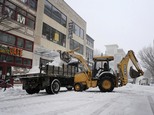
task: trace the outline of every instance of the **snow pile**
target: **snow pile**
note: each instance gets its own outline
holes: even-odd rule
[[[48,65],[52,65],[53,67],[53,65],[57,67],[62,67],[63,64],[67,64],[65,62],[60,59],[60,57],[56,57],[53,61],[54,62],[49,62]]]
[[[39,66],[33,66],[27,74],[31,74],[40,73],[40,69]]]
[[[14,98],[18,97],[17,98],[21,97],[25,95],[26,95],[28,94],[24,91],[26,90],[22,90],[22,86],[15,86],[12,88],[13,87],[7,88],[5,91],[4,88],[0,89],[0,100],[4,98],[7,99]]]

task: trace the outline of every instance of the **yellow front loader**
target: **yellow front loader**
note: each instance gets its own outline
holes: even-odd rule
[[[131,77],[135,78],[141,75],[143,75],[143,72],[139,67],[137,63],[137,59],[135,57],[134,53],[131,51],[128,52],[128,53],[118,65],[118,67],[119,71],[117,75],[111,68],[110,69],[109,62],[115,59],[114,58],[113,56],[101,56],[95,57],[93,58],[94,64],[92,71],[89,67],[85,59],[80,55],[74,53],[74,51],[66,51],[60,53],[60,58],[64,61],[68,63],[69,63],[72,57],[77,59],[79,62],[79,63],[83,65],[83,71],[80,72],[75,74],[74,79],[74,90],[77,91],[82,91],[87,89],[91,87],[93,87],[93,88],[98,86],[101,92],[109,92],[113,91],[114,87],[118,87],[119,81],[120,81],[121,86],[126,85],[128,77],[126,70],[128,65],[128,60],[131,59],[136,68],[137,68],[138,72],[133,69],[131,69]],[[103,68],[96,68],[98,62],[103,62],[104,66]]]

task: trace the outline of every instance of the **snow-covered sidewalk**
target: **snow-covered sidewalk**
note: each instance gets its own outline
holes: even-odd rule
[[[3,90],[0,90],[0,115],[153,115],[154,113],[154,86],[145,86],[130,84],[120,88],[116,88],[115,87],[114,92],[108,93],[101,93],[98,88],[90,89],[86,91],[82,92],[80,92],[68,91],[64,88],[61,89],[60,93],[59,93],[55,95],[49,95],[44,91],[40,92],[39,94],[29,95],[23,90],[22,90],[21,86],[15,86],[14,88],[10,88],[3,92]]]

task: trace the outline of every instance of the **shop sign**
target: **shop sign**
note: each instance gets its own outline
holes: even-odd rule
[[[13,47],[7,47],[0,45],[0,53],[4,53],[17,56],[22,56],[22,49]]]

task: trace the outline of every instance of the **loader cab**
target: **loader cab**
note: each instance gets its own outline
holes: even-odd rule
[[[109,63],[110,61],[114,60],[114,57],[112,56],[98,56],[100,57],[95,57],[93,58],[94,64],[92,72],[92,77],[95,78],[96,78],[96,75],[103,71],[109,71],[110,70]]]

